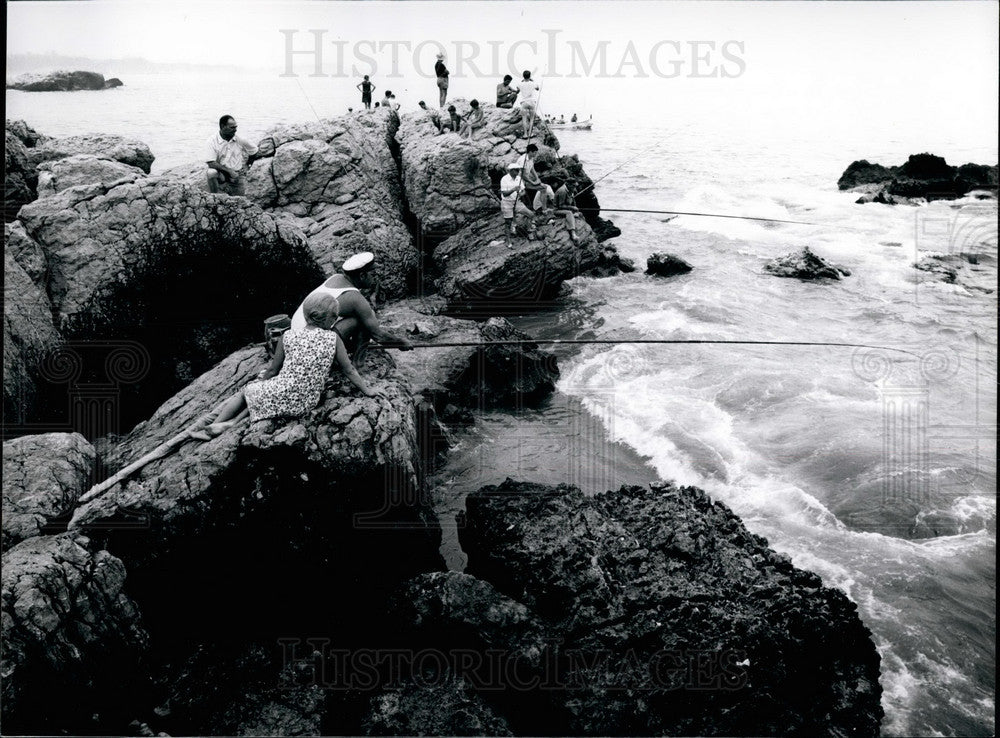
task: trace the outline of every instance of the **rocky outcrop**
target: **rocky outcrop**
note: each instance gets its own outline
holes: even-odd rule
[[[647,262],[646,274],[664,277],[669,277],[690,272],[692,269],[691,265],[679,257],[663,252],[657,252],[648,257]]]
[[[514,237],[511,249],[506,246],[503,220],[498,216],[494,218],[477,220],[436,247],[432,257],[436,273],[440,275],[435,282],[438,292],[447,302],[451,311],[483,316],[530,310],[558,294],[564,282],[598,265],[603,251],[588,226],[578,222],[577,231],[580,238],[576,244],[571,241],[563,219],[556,217],[538,227],[535,240]]]
[[[147,174],[142,169],[94,154],[76,154],[65,158],[49,160],[39,164],[36,171],[38,176],[37,193],[38,197],[44,197],[72,187],[97,184],[110,188],[120,184],[130,183]]]
[[[944,254],[939,253],[925,254],[912,266],[921,273],[917,283],[938,281],[947,284],[953,284],[965,289],[991,295],[996,290],[996,280],[991,276],[992,270],[984,267],[984,262],[995,258],[986,254],[970,252],[966,253]]]
[[[25,75],[6,85],[7,89],[12,89],[30,92],[100,90],[123,86],[121,80],[114,78],[107,80],[99,73],[83,71],[58,71],[45,75]]]
[[[5,734],[30,733],[56,733],[110,706],[127,700],[140,658],[149,641],[136,606],[124,591],[125,570],[121,562],[106,551],[93,549],[86,538],[70,534],[30,538],[5,551],[2,558],[3,717]]]
[[[82,493],[93,484],[94,467],[96,456],[93,446],[78,433],[48,433],[23,437],[3,443],[2,547],[5,551],[18,542],[38,535],[48,520],[67,513],[74,505]]]
[[[88,154],[115,161],[137,168],[148,174],[155,158],[147,145],[139,141],[127,139],[120,136],[105,134],[83,134],[58,138],[46,138],[38,143],[34,148],[28,150],[28,163],[36,167],[44,162],[68,157],[80,154]]]
[[[726,506],[713,502],[700,490],[660,483],[649,488],[629,487],[588,498],[572,486],[551,488],[509,481],[498,487],[486,487],[469,497],[458,531],[469,560],[466,573],[493,586],[486,586],[450,575],[411,582],[396,613],[402,623],[423,636],[422,645],[444,649],[471,647],[480,655],[496,654],[517,666],[491,670],[502,682],[480,695],[493,700],[518,732],[587,735],[778,735],[797,734],[878,735],[881,716],[878,654],[854,604],[840,591],[824,587],[818,576],[798,569],[748,530]],[[475,660],[465,659],[465,676],[475,685]],[[543,715],[532,730],[525,723],[527,715]]]
[[[767,263],[764,267],[764,271],[775,276],[797,278],[803,280],[828,279],[838,280],[845,276],[850,276],[850,271],[842,267],[829,264],[806,247],[799,252],[775,259]]]
[[[4,223],[13,221],[22,205],[33,200],[36,195],[37,175],[28,160],[28,149],[35,146],[41,137],[22,121],[8,121],[5,133],[5,173]]]
[[[5,228],[4,327],[4,391],[3,410],[4,425],[19,426],[30,420],[41,402],[41,388],[46,370],[46,362],[62,344],[62,338],[53,323],[52,308],[46,293],[19,262],[17,255],[22,254],[22,261],[37,279],[44,273],[44,263],[30,247],[30,240],[18,229],[7,224]],[[54,373],[60,373],[57,366]]]
[[[136,360],[149,368],[145,377],[126,370],[104,380],[122,384],[123,425],[144,417],[172,392],[236,348],[261,335],[262,321],[271,314],[291,312],[309,289],[323,279],[301,232],[291,225],[278,221],[244,198],[212,195],[165,177],[138,177],[132,182],[91,184],[63,190],[22,207],[19,217],[24,229],[46,257],[46,289],[58,329],[67,340],[104,341],[113,352],[125,341],[143,355]],[[105,371],[105,356],[95,356],[100,365],[83,371]]]
[[[960,197],[971,191],[979,189],[996,190],[998,183],[998,167],[971,163],[956,167],[948,165],[944,158],[927,153],[910,156],[903,165],[888,167],[862,160],[852,162],[837,182],[840,190],[864,189],[865,193],[858,203],[876,202],[886,204],[909,204],[913,198],[934,199]]]
[[[295,223],[305,234],[315,261],[327,275],[339,270],[344,258],[359,251],[373,251],[376,256],[375,268],[385,298],[399,298],[410,295],[418,277],[418,254],[404,220],[404,205],[395,162],[391,149],[398,120],[393,112],[380,112],[342,117],[321,122],[275,128],[259,143],[263,158],[253,164],[248,178],[247,195],[262,207]]]
[[[439,315],[443,302],[432,300],[423,302],[412,300],[395,304],[380,314],[382,324],[419,344],[469,344],[436,348],[417,348],[410,352],[393,352],[399,374],[407,381],[411,390],[438,409],[450,404],[478,408],[492,408],[539,399],[552,391],[559,372],[553,355],[538,348],[527,335],[517,330],[504,318],[494,318],[482,323]],[[524,341],[522,345],[483,345],[491,343]]]

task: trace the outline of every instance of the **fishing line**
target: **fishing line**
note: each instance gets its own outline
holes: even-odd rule
[[[298,86],[318,122],[322,122],[320,117],[313,106],[309,98],[301,84],[298,78],[298,75],[295,75],[295,79]]]
[[[683,215],[707,217],[753,220],[759,221],[794,224],[811,225],[815,226],[820,224],[807,222],[750,216],[732,215],[679,211],[635,209],[611,208],[602,206],[598,208],[577,208],[582,212],[593,212],[598,213],[603,211],[614,212],[658,214]]]

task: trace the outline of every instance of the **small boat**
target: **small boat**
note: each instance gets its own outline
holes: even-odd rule
[[[553,130],[591,130],[592,126],[592,120],[585,120],[587,121],[569,122],[554,122],[548,123],[548,127]]]

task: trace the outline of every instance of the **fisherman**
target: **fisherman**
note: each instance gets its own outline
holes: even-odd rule
[[[459,133],[461,138],[473,139],[475,131],[485,126],[485,122],[484,115],[480,107],[478,100],[474,99],[470,103],[471,110],[467,117],[462,121]]]
[[[578,235],[576,231],[575,214],[580,212],[575,203],[575,198],[566,180],[557,174],[552,180],[555,187],[554,204],[554,214],[564,217],[570,240],[574,243],[578,243]]]
[[[356,86],[362,93],[362,103],[366,109],[371,109],[372,97],[372,93],[375,89],[375,86],[369,81],[369,75],[364,75],[363,81]]]
[[[542,182],[533,164],[539,148],[534,144],[528,144],[525,154],[519,159],[522,169],[523,187],[526,193],[527,204],[536,211],[544,214],[554,198],[554,192],[552,187]]]
[[[520,95],[521,99],[521,115],[523,130],[523,135],[527,138],[532,130],[540,90],[540,86],[532,79],[530,69],[523,71],[523,78],[517,87],[517,91]]]
[[[437,86],[439,90],[439,107],[443,108],[446,102],[449,83],[449,72],[444,63],[445,54],[439,53],[434,67],[436,76]]]
[[[526,215],[529,226],[528,238],[532,241],[535,237],[535,226],[531,211],[521,202],[519,196],[522,189],[522,181],[521,177],[522,165],[521,159],[517,159],[507,164],[507,173],[500,180],[501,208],[501,213],[504,220],[506,244],[508,248],[513,248],[512,240],[515,213]]]
[[[335,273],[309,295],[328,293],[339,300],[340,316],[333,328],[344,340],[349,350],[357,358],[373,336],[383,345],[390,345],[405,351],[413,347],[409,341],[381,328],[372,307],[362,293],[362,289],[372,289],[375,285],[373,265],[375,255],[371,252],[363,252],[351,256],[342,264],[342,273]],[[301,329],[306,325],[306,318],[301,304],[292,317],[291,329]]]
[[[498,84],[496,90],[496,107],[499,108],[511,109],[517,97],[518,93],[516,89],[510,87],[513,78],[509,74],[504,76],[502,83]]]
[[[247,168],[258,156],[258,148],[248,141],[236,135],[237,123],[233,116],[227,114],[219,118],[219,131],[208,141],[207,171],[208,190],[216,194],[221,190],[230,195],[245,195],[244,175]]]
[[[426,105],[425,101],[422,100],[417,103],[420,109],[426,112],[430,120],[435,126],[439,134],[443,133],[442,123],[440,114],[437,110],[429,109]]]

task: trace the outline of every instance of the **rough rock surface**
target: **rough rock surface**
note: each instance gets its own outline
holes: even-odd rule
[[[621,256],[615,246],[611,244],[604,244],[598,257],[597,263],[588,270],[584,272],[584,276],[598,278],[615,276],[622,273],[630,273],[635,271],[635,265],[632,260]],[[598,242],[602,240],[598,235]]]
[[[27,150],[28,163],[35,167],[44,162],[80,154],[91,154],[135,167],[148,174],[155,158],[147,145],[139,141],[127,139],[120,136],[107,134],[82,134],[73,136],[57,138],[45,138],[37,143],[36,146]]]
[[[963,253],[959,254],[925,254],[912,266],[921,272],[920,284],[926,281],[938,281],[948,284],[954,284],[965,289],[990,294],[994,292],[996,288],[995,271],[984,267],[982,263],[994,257],[977,253]]]
[[[850,271],[838,266],[829,264],[806,247],[799,252],[775,259],[767,263],[764,267],[765,272],[781,277],[790,277],[804,280],[825,279],[839,280],[844,276],[850,276]]]
[[[37,267],[42,268],[26,241],[20,241],[25,250],[20,252],[6,246],[18,238],[10,238],[15,231],[8,225],[5,229],[4,324],[4,386],[3,415],[5,425],[20,425],[29,420],[40,401],[39,386],[45,372],[44,363],[62,343],[62,338],[54,326],[49,298],[17,260],[16,253],[21,253],[28,268]]]
[[[575,244],[571,241],[563,219],[556,216],[550,223],[538,225],[536,240],[516,236],[512,241],[512,248],[506,248],[503,220],[497,216],[478,220],[437,246],[432,256],[435,269],[440,275],[435,282],[439,293],[449,303],[449,310],[484,316],[529,310],[558,294],[564,282],[599,265],[603,250],[589,228],[578,220],[577,231],[580,238]]]
[[[344,259],[355,252],[372,251],[377,257],[375,268],[385,297],[400,298],[410,294],[410,286],[417,278],[418,254],[404,220],[404,207],[396,164],[391,148],[398,121],[394,113],[374,111],[314,123],[280,127],[273,130],[260,142],[260,151],[264,158],[254,163],[248,176],[247,195],[265,209],[285,216],[298,225],[306,235],[315,260],[327,275],[339,270]]]
[[[844,190],[876,185],[876,189],[870,189],[858,203],[877,202],[887,204],[908,203],[909,198],[923,198],[927,199],[959,197],[975,189],[998,189],[998,169],[996,165],[991,166],[968,163],[958,167],[948,165],[944,158],[926,152],[910,156],[903,165],[888,167],[862,160],[852,162],[838,181],[839,189]]]
[[[18,211],[22,205],[34,199],[37,180],[33,167],[28,163],[27,150],[23,142],[8,130],[5,135],[5,167],[4,172],[5,180],[4,223],[14,220]]]
[[[135,604],[124,592],[125,568],[119,560],[104,550],[93,551],[86,538],[70,534],[29,538],[3,553],[2,568],[3,713],[5,734],[59,732],[45,721],[71,718],[73,712],[88,715],[99,710],[102,696],[110,702],[122,699],[148,641]]]
[[[439,348],[418,348],[408,352],[393,352],[399,373],[407,382],[412,392],[439,408],[449,403],[482,408],[490,408],[538,398],[551,392],[559,373],[554,356],[530,343],[530,337],[516,330],[505,319],[497,318],[481,323],[440,315],[441,301],[410,301],[397,303],[380,313],[380,322],[389,329],[404,334],[414,343],[461,343],[474,344],[493,341],[527,341],[524,346],[454,346]]]
[[[532,699],[547,699],[551,705],[544,732],[584,735],[819,735],[878,735],[881,716],[878,654],[854,604],[840,591],[824,587],[818,576],[798,569],[745,527],[725,505],[713,503],[703,491],[663,483],[648,488],[630,487],[588,498],[571,486],[547,487],[509,481],[497,487],[486,487],[469,497],[458,531],[469,560],[467,573],[491,583],[502,593],[520,603],[556,637],[555,671],[544,672],[561,688],[508,690],[509,714],[522,713]],[[475,632],[493,633],[493,647],[510,654],[537,640],[536,632],[529,627],[527,639],[495,637],[510,630],[496,627],[490,609],[482,610],[478,593],[468,606],[447,598],[447,612],[481,609],[480,614],[461,616]]]
[[[485,218],[498,217],[499,205],[497,186],[508,162],[523,154],[529,141],[522,136],[519,110],[499,109],[485,102],[482,106],[486,125],[477,132],[474,140],[465,140],[449,130],[439,135],[427,112],[420,111],[403,115],[397,135],[400,145],[403,181],[409,206],[419,222],[422,236],[436,242],[456,233],[469,224]],[[558,143],[541,120],[535,122],[532,142],[558,148]],[[460,115],[466,115],[470,108],[464,100],[453,101]]]
[[[22,437],[3,443],[2,546],[4,550],[25,539],[39,535],[40,529],[49,519],[68,512],[83,492],[92,485],[96,453],[92,445],[77,433],[49,433]]]
[[[116,78],[106,81],[103,75],[94,72],[80,71],[58,71],[45,75],[29,74],[19,78],[7,85],[7,89],[14,89],[29,92],[99,90],[122,86],[122,82]]]
[[[38,177],[37,192],[39,198],[54,194],[68,188],[83,185],[99,184],[110,187],[120,184],[133,182],[138,178],[146,176],[144,171],[136,167],[93,154],[76,154],[65,158],[46,161],[37,166]]]
[[[147,365],[148,374],[138,378],[128,371],[103,379],[131,385],[127,398],[132,423],[155,408],[155,404],[237,347],[262,334],[262,321],[270,315],[289,312],[324,275],[314,261],[301,232],[289,224],[279,222],[246,199],[206,193],[163,177],[140,177],[131,183],[78,186],[43,198],[21,208],[20,222],[45,255],[48,293],[59,332],[69,340],[104,341],[110,344],[131,341],[144,354],[135,361]],[[104,357],[98,357],[95,371],[104,371]]]
[[[6,132],[15,136],[26,148],[32,148],[37,145],[40,141],[44,141],[47,137],[37,132],[23,120],[14,120],[6,119]]]
[[[686,261],[674,255],[663,252],[657,252],[648,257],[647,262],[646,274],[667,277],[689,272],[693,269]]]

